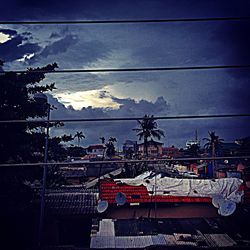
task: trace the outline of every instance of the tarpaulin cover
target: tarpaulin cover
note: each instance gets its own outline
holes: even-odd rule
[[[205,197],[210,197],[212,198],[216,195],[221,195],[225,199],[233,201],[237,203],[241,202],[243,191],[238,189],[243,182],[241,179],[237,178],[206,179],[182,179],[166,177],[162,178],[160,174],[150,178],[150,172],[147,173],[137,177],[138,178],[124,179],[117,179],[114,181],[123,183],[134,186],[144,185],[147,189],[151,195],[155,195],[155,189],[156,191],[156,195],[177,196]]]

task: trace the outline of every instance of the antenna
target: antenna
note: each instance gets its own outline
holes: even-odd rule
[[[119,191],[116,195],[115,200],[116,201],[118,205],[124,205],[126,202],[126,195],[124,193],[120,192]]]
[[[102,202],[101,199],[98,203],[97,208],[98,213],[102,213],[107,210],[108,206],[108,202],[104,200]]]
[[[221,204],[218,210],[218,213],[223,216],[229,216],[233,214],[235,212],[236,208],[236,203],[232,201],[228,200],[224,200]]]

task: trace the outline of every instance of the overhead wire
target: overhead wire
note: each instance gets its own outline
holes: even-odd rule
[[[89,165],[104,164],[108,164],[110,165],[106,168],[112,168],[111,164],[133,163],[149,163],[170,162],[187,161],[208,160],[221,160],[228,159],[226,160],[240,159],[244,160],[245,159],[250,159],[250,155],[247,155],[243,156],[227,156],[207,157],[195,157],[189,158],[191,157],[185,158],[181,158],[161,159],[157,159],[129,160],[106,160],[98,161],[86,162],[82,161],[64,162],[51,162],[45,163],[41,162],[37,163],[6,163],[0,164],[0,168],[3,167],[10,167],[10,166],[14,167],[35,166],[39,166],[64,165]]]
[[[4,75],[8,73],[26,74],[39,73],[49,74],[64,73],[98,73],[119,72],[146,72],[151,71],[149,72],[156,71],[177,71],[198,70],[202,70],[231,69],[248,69],[250,68],[250,64],[245,64],[241,65],[219,65],[197,66],[187,66],[165,67],[152,67],[130,68],[108,68],[86,69],[72,69],[52,70],[54,71],[38,69],[18,70],[9,70],[1,72],[0,71],[0,75]]]
[[[80,119],[82,118],[72,119],[60,119],[40,120],[42,119],[34,120],[0,120],[0,124],[15,123],[48,123],[46,122],[52,123],[56,123],[61,122],[65,123],[80,122],[99,122],[120,121],[134,121],[146,119],[149,120],[169,120],[190,119],[198,119],[225,118],[246,117],[250,117],[250,113],[247,113],[243,114],[230,114],[210,115],[188,115],[168,116],[153,116],[145,118],[146,117],[114,117],[94,118],[86,118]]]
[[[203,22],[224,21],[245,21],[250,20],[250,16],[241,16],[237,17],[219,17],[187,18],[180,18],[158,19],[131,19],[119,20],[113,19],[115,20],[109,19],[111,20],[43,20],[35,21],[29,20],[19,21],[15,20],[3,21],[5,20],[0,20],[0,24],[17,25],[41,25],[60,24],[58,25],[65,24],[119,24],[140,23],[168,23],[189,22]]]

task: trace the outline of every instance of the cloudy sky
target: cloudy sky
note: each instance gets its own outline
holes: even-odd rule
[[[250,21],[225,21],[218,22],[110,24],[38,25],[0,25],[0,58],[5,61],[4,70],[22,70],[28,67],[42,66],[56,61],[61,69],[156,67],[250,64]],[[206,70],[194,71],[103,73],[51,74],[47,75],[45,82],[56,82],[57,89],[49,94],[50,102],[58,108],[51,113],[54,118],[138,117],[146,114],[161,115],[181,115],[249,113],[250,102],[249,79],[249,70],[231,69],[233,70]],[[240,0],[139,0],[103,0],[49,1],[9,0],[1,4],[0,21],[45,20],[100,20],[153,19],[250,16],[250,1]],[[227,141],[250,135],[248,118],[233,119],[160,121],[159,126],[165,131],[166,137],[161,140],[167,145],[184,146],[186,140],[193,139],[196,128],[200,138],[205,137],[208,130],[214,130]],[[55,134],[70,133],[81,130],[87,136],[82,144],[97,143],[100,136],[114,136],[118,138],[120,146],[125,139],[135,139],[136,137],[132,129],[136,127],[136,122],[95,123],[69,124],[53,132]]]

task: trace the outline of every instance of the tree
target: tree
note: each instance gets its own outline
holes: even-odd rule
[[[42,109],[39,104],[35,101],[33,97],[35,93],[47,92],[55,89],[55,83],[43,85],[41,83],[45,78],[45,74],[54,70],[58,67],[56,63],[40,68],[30,68],[26,71],[22,73],[8,72],[3,71],[0,75],[0,120],[26,120],[32,118],[46,117],[47,109]],[[1,136],[0,149],[2,157],[2,162],[28,162],[37,161],[37,157],[36,152],[43,152],[45,133],[40,131],[40,136],[37,136],[39,128],[46,126],[46,123],[4,123],[0,125]]]
[[[80,145],[80,140],[85,138],[84,134],[82,134],[84,133],[80,131],[80,132],[77,131],[74,137],[75,138],[77,138],[78,142],[78,148]]]
[[[102,144],[105,144],[105,138],[103,137],[98,138],[100,139]]]
[[[115,142],[117,141],[115,137],[110,137],[107,143],[105,144],[106,148],[106,156],[110,158],[115,155],[115,149],[114,142]]]
[[[144,151],[145,156],[148,157],[148,142],[150,138],[153,140],[153,138],[157,138],[159,140],[163,137],[165,136],[163,131],[159,129],[157,123],[156,123],[153,115],[150,117],[149,115],[145,115],[142,120],[138,120],[137,123],[138,121],[139,128],[132,129],[137,132],[137,136],[139,137],[139,141],[143,139],[144,147],[145,150]]]
[[[199,144],[193,144],[187,149],[187,153],[193,157],[197,157],[198,156],[200,152],[200,148]]]
[[[209,136],[208,138],[203,138],[204,141],[207,141],[207,143],[205,143],[204,148],[208,150],[212,153],[212,156],[216,156],[216,155],[218,152],[219,148],[220,148],[222,143],[224,140],[225,139],[220,139],[219,136],[216,135],[214,131],[210,132],[208,132]]]
[[[237,139],[236,142],[239,146],[240,144],[239,154],[242,155],[249,155],[250,153],[250,136],[246,137],[240,139]]]
[[[205,143],[204,148],[210,152],[213,158],[214,157],[217,155],[217,154],[221,145],[224,140],[219,138],[220,137],[216,135],[214,131],[210,132],[208,130],[209,137],[207,138],[203,138],[204,141],[207,141],[207,143]],[[213,175],[215,175],[215,160],[212,160]]]

